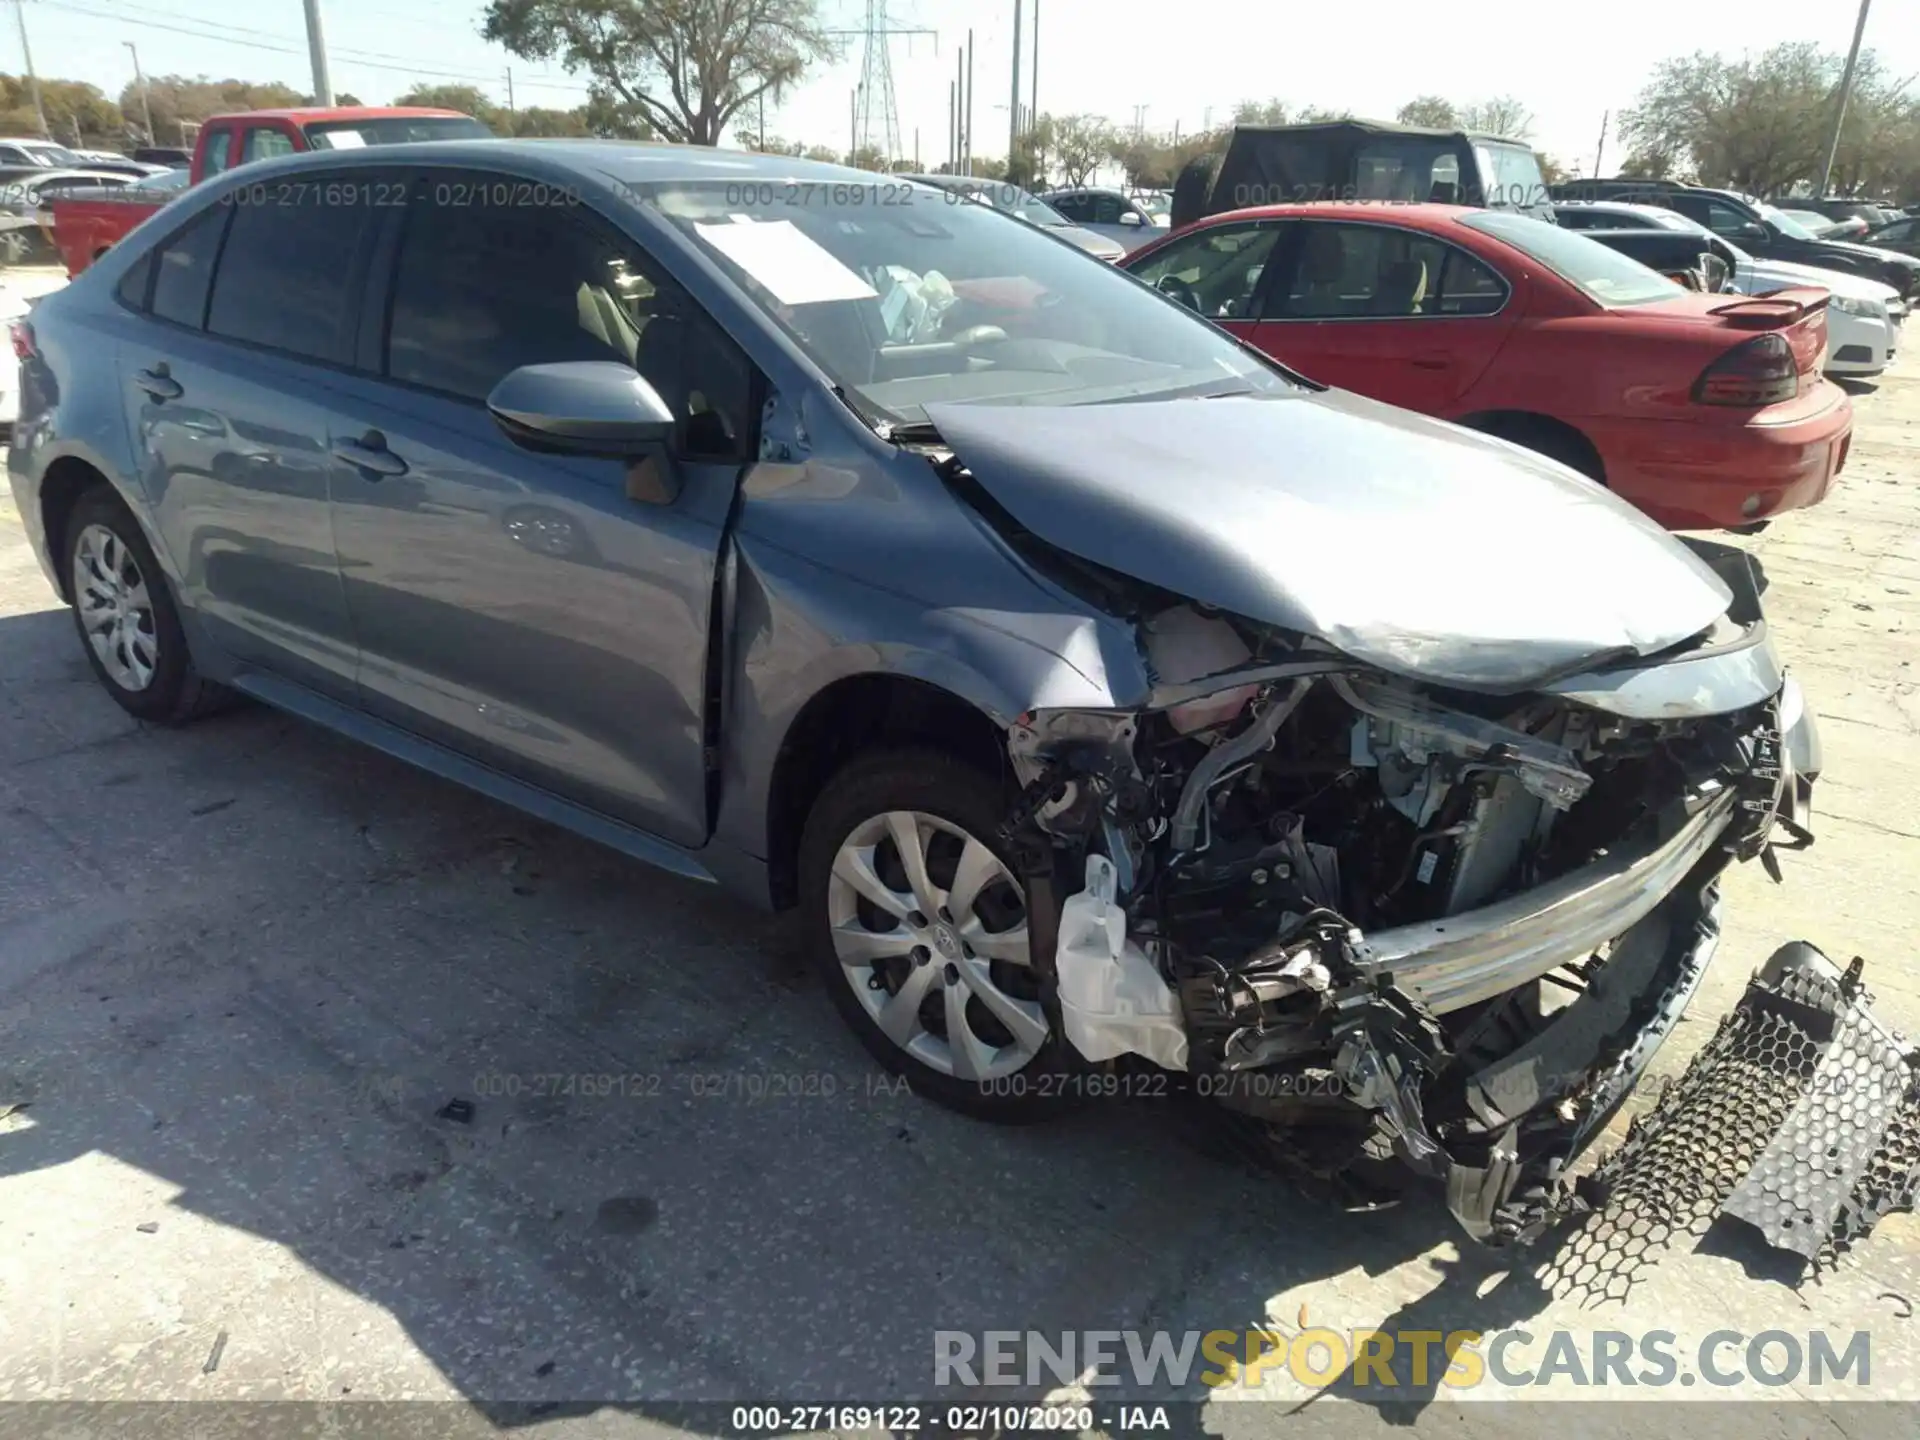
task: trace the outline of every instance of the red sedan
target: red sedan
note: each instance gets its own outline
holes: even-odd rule
[[[1850,400],[1821,374],[1826,339],[1825,290],[1797,289],[1762,298],[1694,293],[1577,232],[1514,213],[1449,206],[1344,203],[1282,206],[1222,213],[1156,241],[1126,257],[1123,267],[1289,366],[1319,381],[1494,434],[1550,455],[1611,488],[1671,528],[1740,527],[1822,499],[1844,462],[1853,421]]]

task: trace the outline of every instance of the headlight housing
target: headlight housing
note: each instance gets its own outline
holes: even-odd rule
[[[1830,308],[1866,319],[1886,320],[1888,315],[1885,304],[1878,300],[1832,295],[1829,302]]]

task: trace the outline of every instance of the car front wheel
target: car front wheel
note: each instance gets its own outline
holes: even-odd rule
[[[905,749],[858,760],[835,777],[814,807],[802,840],[799,875],[809,950],[837,1008],[875,1058],[928,1098],[981,1118],[1013,1122],[1042,1118],[1072,1103],[1074,1061],[1042,1002],[1040,976],[1034,967],[1027,894],[997,833],[1005,805],[1000,782],[941,752]]]

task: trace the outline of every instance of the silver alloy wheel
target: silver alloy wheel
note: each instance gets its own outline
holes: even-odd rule
[[[74,550],[75,607],[95,656],[116,684],[130,692],[144,691],[154,678],[158,657],[158,638],[146,581],[131,550],[106,525],[88,525],[76,539]]]
[[[1049,1025],[1039,1000],[1008,992],[1009,981],[1032,975],[1024,897],[1020,884],[987,846],[950,820],[921,812],[895,811],[868,818],[849,834],[836,854],[829,882],[828,920],[844,976],[871,1017],[892,1042],[935,1071],[965,1081],[995,1080],[1018,1071],[1031,1061],[1047,1039]],[[1019,908],[1002,929],[990,930],[980,909],[989,895]],[[903,874],[907,889],[895,889],[881,873]],[[944,887],[935,881],[934,870],[948,877]],[[1014,987],[1038,993],[1037,982]]]

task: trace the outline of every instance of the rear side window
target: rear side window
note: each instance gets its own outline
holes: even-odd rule
[[[1507,291],[1504,282],[1476,258],[1430,235],[1386,225],[1310,223],[1303,234],[1284,314],[1291,319],[1380,319],[1486,315],[1501,309]]]
[[[348,299],[361,247],[381,211],[370,203],[323,203],[324,182],[268,192],[233,207],[232,225],[213,285],[206,328],[212,333],[327,363],[346,363],[350,358],[352,312]],[[368,192],[369,186],[344,187],[355,196]]]
[[[198,329],[204,324],[209,284],[220,243],[230,211],[225,205],[213,205],[155,251],[151,311],[156,317]]]
[[[203,174],[206,178],[222,172],[232,164],[232,130],[223,127],[217,130],[205,141]]]
[[[128,270],[116,287],[116,294],[120,302],[135,310],[145,310],[147,306],[148,290],[153,268],[154,252],[150,250],[139,258]]]

